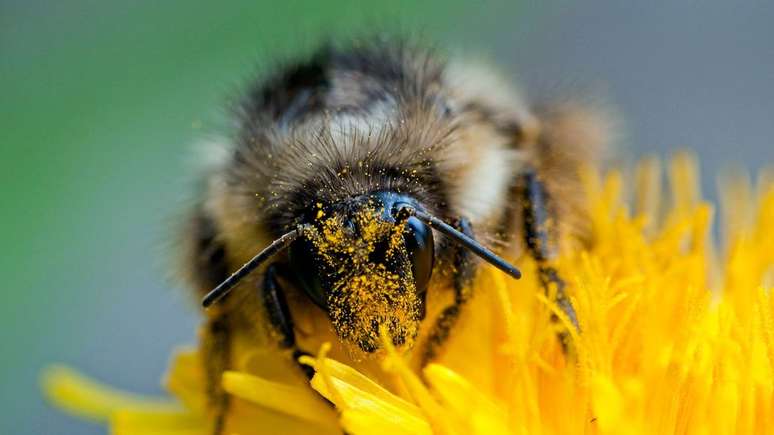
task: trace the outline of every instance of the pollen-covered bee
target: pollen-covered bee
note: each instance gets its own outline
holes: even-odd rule
[[[543,107],[529,105],[508,83],[485,66],[464,60],[448,60],[431,49],[380,41],[322,48],[308,58],[284,66],[249,90],[234,110],[235,128],[218,163],[206,174],[205,186],[183,233],[186,245],[183,263],[189,281],[203,300],[207,318],[203,346],[213,402],[226,406],[217,379],[230,364],[237,334],[258,346],[276,346],[287,349],[288,359],[317,350],[321,341],[333,341],[341,352],[366,358],[379,350],[381,330],[422,365],[436,357],[471,295],[470,284],[482,259],[517,279],[521,273],[503,259],[528,254],[538,262],[538,276],[526,276],[554,289],[558,305],[574,320],[573,309],[563,291],[564,283],[552,265],[560,232],[580,213],[577,168],[582,161],[593,160],[607,138],[606,123],[593,109],[567,103]]]

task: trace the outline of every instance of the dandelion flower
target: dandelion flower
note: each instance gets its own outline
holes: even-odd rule
[[[475,281],[475,294],[437,360],[417,372],[399,355],[384,332],[381,338],[386,354],[381,368],[396,384],[387,386],[328,356],[325,345],[316,357],[302,357],[300,361],[316,370],[310,383],[284,373],[281,358],[266,349],[245,350],[244,363],[223,375],[223,388],[233,397],[225,433],[251,434],[282,433],[419,434],[538,434],[767,433],[774,424],[774,235],[774,180],[762,177],[755,190],[740,177],[723,182],[721,195],[724,242],[722,252],[711,241],[713,207],[700,199],[695,161],[681,154],[669,166],[671,194],[662,195],[658,163],[651,159],[639,164],[633,185],[626,185],[621,173],[613,171],[602,178],[588,170],[583,177],[593,235],[587,251],[565,252],[556,265],[567,281],[580,329],[571,329],[571,352],[564,352],[555,335],[568,321],[534,280],[513,281],[484,266]],[[206,403],[203,371],[195,348],[177,354],[165,383],[176,400],[146,399],[114,391],[63,368],[53,368],[44,375],[44,388],[51,401],[74,414],[107,422],[115,434],[208,434],[211,430]],[[525,276],[534,276],[536,266],[525,258],[519,262]],[[551,321],[551,313],[559,317],[559,324]]]

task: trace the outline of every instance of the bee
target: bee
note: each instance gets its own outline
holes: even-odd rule
[[[235,129],[222,146],[221,158],[205,175],[204,186],[183,232],[183,267],[188,281],[202,299],[207,319],[201,342],[210,385],[209,394],[217,411],[215,433],[219,432],[228,401],[219,385],[220,374],[231,365],[237,336],[247,336],[254,345],[287,349],[288,359],[316,350],[322,340],[332,340],[343,355],[374,355],[380,350],[380,331],[386,331],[396,345],[412,353],[420,367],[437,357],[472,293],[470,284],[483,260],[516,279],[522,274],[504,259],[529,254],[538,266],[537,278],[573,323],[576,317],[564,290],[565,284],[553,265],[561,233],[581,219],[578,168],[583,162],[594,161],[608,138],[606,122],[593,107],[565,102],[546,106],[529,104],[504,78],[485,65],[463,59],[447,59],[434,49],[379,39],[345,45],[328,45],[295,62],[290,62],[249,89],[234,110]]]

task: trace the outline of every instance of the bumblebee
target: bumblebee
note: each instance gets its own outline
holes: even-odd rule
[[[285,348],[289,359],[317,349],[321,341],[333,341],[340,352],[356,359],[378,354],[382,330],[421,366],[437,357],[471,295],[470,283],[483,259],[516,279],[521,273],[504,259],[527,254],[536,260],[539,280],[573,322],[575,317],[561,278],[552,264],[561,233],[582,223],[577,166],[596,157],[609,138],[606,121],[595,108],[566,102],[549,105],[530,104],[502,77],[483,64],[462,59],[447,59],[435,50],[379,39],[321,48],[308,57],[288,63],[250,88],[236,105],[233,116],[235,126],[231,136],[220,145],[219,160],[204,174],[204,186],[184,230],[183,269],[190,285],[203,300],[206,316],[202,345],[213,403],[219,411],[216,433],[228,403],[217,381],[230,364],[237,335],[246,336],[253,345]]]

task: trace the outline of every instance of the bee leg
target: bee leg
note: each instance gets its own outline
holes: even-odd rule
[[[556,257],[558,228],[555,214],[551,207],[550,198],[544,184],[539,180],[536,173],[531,170],[524,173],[521,177],[521,200],[523,223],[523,234],[528,251],[537,263],[540,283],[547,295],[554,297],[556,303],[576,329],[579,328],[575,311],[565,291],[565,282],[551,263]],[[569,335],[566,331],[559,334],[559,338],[565,351],[569,350]],[[556,315],[552,315],[552,319],[555,323],[559,320]]]
[[[454,296],[454,302],[443,310],[437,319],[431,331],[423,352],[421,363],[423,367],[435,358],[441,347],[446,341],[458,318],[462,307],[470,297],[471,292],[470,284],[474,276],[475,269],[469,250],[457,247],[454,252],[453,264],[454,268],[453,282]],[[467,219],[462,218],[457,221],[455,227],[468,237],[474,238],[472,226]]]
[[[280,333],[280,339],[279,343],[280,347],[287,349],[293,349],[293,357],[294,361],[298,361],[298,356],[309,355],[296,347],[296,343],[293,322],[284,292],[278,280],[278,276],[282,271],[281,266],[275,263],[268,266],[265,272],[262,284],[262,292],[263,302],[268,314],[268,318],[271,325]],[[309,379],[314,375],[314,369],[299,363],[300,368]]]
[[[222,373],[228,368],[230,360],[230,351],[231,343],[230,334],[231,328],[229,316],[225,313],[211,319],[206,326],[202,343],[203,362],[206,376],[207,397],[209,398],[215,416],[213,430],[213,435],[219,435],[224,431],[225,419],[229,406],[229,397],[223,389],[221,382]]]

